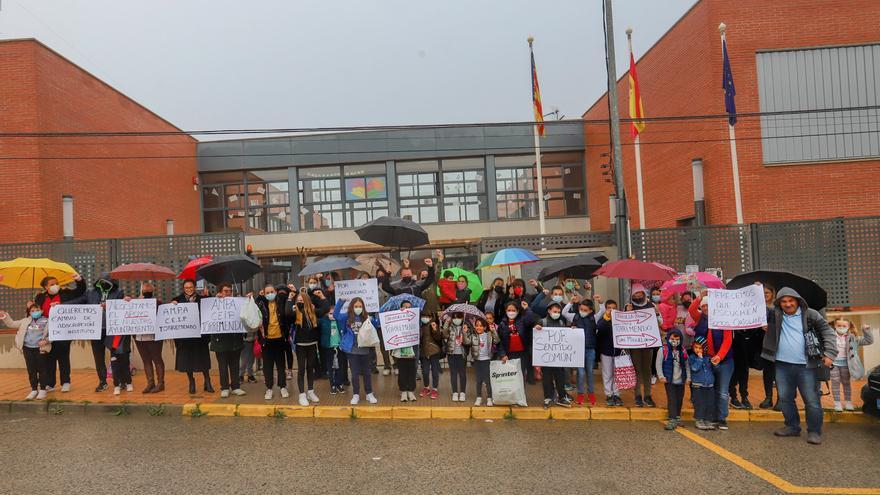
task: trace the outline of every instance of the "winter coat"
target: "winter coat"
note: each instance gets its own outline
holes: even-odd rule
[[[859,380],[865,377],[865,370],[858,351],[859,346],[863,346],[870,345],[874,342],[872,329],[866,328],[862,337],[859,337],[851,332],[847,334],[847,346],[848,352],[846,358],[848,367],[852,380]]]
[[[431,329],[431,321],[427,324],[420,324],[420,349],[421,357],[429,358],[442,352],[442,336],[439,324],[436,330]]]
[[[784,296],[793,297],[798,300],[802,316],[802,323],[804,331],[812,328],[821,341],[821,353],[832,360],[837,356],[836,333],[828,324],[818,311],[809,308],[806,302],[795,290],[785,287],[778,292],[775,302],[772,321],[768,322],[768,328],[763,341],[762,357],[774,363],[775,361],[783,323],[783,312],[780,306],[780,301]],[[811,359],[804,350],[808,368],[816,368],[820,361],[816,359]]]
[[[33,319],[31,316],[18,320],[12,320],[10,316],[6,314],[2,321],[6,328],[16,328],[18,329],[14,338],[14,345],[19,351],[23,350],[25,337],[29,326],[30,326]],[[48,339],[48,321],[46,324],[44,339]]]
[[[335,304],[333,315],[340,333],[340,339],[346,333],[350,333],[354,334],[354,343],[352,348],[348,354],[369,354],[368,348],[361,347],[357,345],[357,336],[348,320],[348,311],[341,310],[347,301],[344,299],[338,299]],[[369,319],[376,330],[380,329],[380,322],[377,316],[369,316],[366,311],[361,316],[362,321]]]
[[[706,355],[700,357],[694,354],[689,354],[687,361],[691,383],[696,386],[705,387],[713,387],[715,379],[710,357]]]
[[[500,338],[496,329],[492,328],[488,328],[485,333],[489,334],[489,359],[495,359],[497,352],[500,358],[503,356],[503,349],[500,348]],[[470,353],[471,357],[474,362],[478,361],[480,350],[480,335],[476,331],[470,332]]]
[[[584,332],[585,340],[585,349],[595,349],[597,346],[597,324],[595,319],[593,313],[588,314],[587,316],[582,318],[579,313],[575,313],[571,323],[573,327],[581,328]]]
[[[536,315],[529,310],[525,310],[519,314],[513,323],[521,338],[526,353],[531,353],[532,337],[532,333],[536,320]],[[511,332],[509,320],[506,313],[498,325],[498,332],[501,343],[501,350],[505,355],[509,355],[510,351],[510,340]]]
[[[410,294],[418,297],[428,287],[434,283],[435,277],[435,271],[433,265],[428,268],[428,277],[424,280],[420,282],[414,281],[406,284],[399,282],[393,286],[390,280],[390,276],[386,276],[378,280],[382,290],[389,295]]]
[[[281,331],[282,338],[285,340],[289,339],[290,333],[290,324],[288,317],[290,316],[286,309],[287,298],[282,294],[276,293],[275,306],[276,315]],[[268,330],[270,318],[269,307],[269,301],[263,296],[258,295],[253,299],[260,310],[262,317],[262,327],[265,334],[268,334]]]
[[[296,306],[295,299],[287,301],[285,312],[287,316],[287,321],[294,329],[294,343],[301,345],[309,345],[319,341],[321,337],[321,332],[320,319],[316,318],[314,325],[303,311],[301,326],[296,324],[297,313],[300,309]],[[329,344],[329,336],[327,340]]]
[[[111,289],[106,293],[97,288],[97,281],[92,287],[85,291],[78,297],[69,300],[69,304],[101,304],[110,299],[124,299],[125,295],[123,290],[119,286],[118,280],[109,278],[109,273],[104,273],[99,279],[108,280],[111,284]],[[106,318],[102,318],[102,339],[105,335],[106,331]]]
[[[477,301],[476,306],[480,311],[485,313],[490,295],[495,294],[495,302],[493,310],[496,322],[501,320],[504,313],[504,308],[502,303],[504,298],[504,288],[499,286],[498,290],[492,288],[485,290]]]
[[[666,302],[662,302],[657,306],[662,320],[662,325],[661,329],[664,331],[668,331],[674,327],[677,317],[677,305]]]
[[[597,349],[601,355],[610,356],[617,356],[621,354],[620,350],[614,347],[613,327],[611,319],[605,319],[604,314],[599,317],[597,324]]]
[[[455,340],[461,333],[461,345],[463,349],[462,355],[467,356],[471,342],[471,336],[473,329],[471,325],[464,321],[458,329],[452,324],[451,320],[447,320],[442,324],[441,331],[441,335],[444,352],[448,355],[452,355],[455,347]]]

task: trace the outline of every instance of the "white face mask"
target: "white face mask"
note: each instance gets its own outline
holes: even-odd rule
[[[319,284],[315,283],[309,283],[308,286],[310,290],[314,290],[318,288],[319,286]]]
[[[836,327],[835,330],[839,335],[845,335],[849,332],[849,328],[847,327]]]
[[[560,313],[555,313],[549,313],[550,318],[554,319],[552,320],[557,320],[559,319],[561,315]]]
[[[506,313],[509,320],[513,320],[517,317],[518,313],[514,312],[511,311]]]
[[[590,313],[589,312],[579,311],[579,314],[581,318],[585,318],[589,316]]]
[[[363,312],[363,308],[361,307],[354,307],[353,310],[356,316],[357,315],[361,315]]]
[[[563,300],[563,296],[561,295],[553,295],[551,298],[553,302],[561,303]]]
[[[427,324],[428,323],[432,320],[431,319],[430,317],[422,317],[420,319],[423,324]]]
[[[453,324],[457,326],[459,326],[462,324],[463,320],[460,318],[453,318],[452,321]]]
[[[49,286],[47,290],[49,294],[54,295],[58,294],[60,290],[60,286],[56,284],[52,284],[54,285]]]

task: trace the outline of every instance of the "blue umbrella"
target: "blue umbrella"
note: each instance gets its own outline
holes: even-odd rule
[[[387,300],[386,303],[381,306],[380,312],[395,311],[400,309],[401,304],[405,301],[411,302],[412,306],[420,309],[423,309],[426,303],[424,299],[418,297],[410,294],[403,293],[392,297]]]
[[[536,262],[541,260],[535,254],[528,250],[521,248],[506,248],[492,253],[477,266],[476,269],[490,268],[519,265]]]

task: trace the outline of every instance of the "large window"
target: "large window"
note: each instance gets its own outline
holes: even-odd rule
[[[398,197],[401,216],[422,224],[437,223],[441,221],[440,209],[439,175],[439,161],[421,161],[419,162],[404,162],[396,164],[398,189]]]
[[[291,231],[290,218],[287,169],[264,170],[208,173],[202,175],[202,196],[205,232],[241,231],[250,233]]]
[[[485,163],[483,158],[467,158],[461,159],[435,160],[397,163],[398,196],[401,216],[410,218],[419,223],[458,222],[488,220],[485,181]]]
[[[551,153],[542,155],[542,179],[545,213],[547,217],[581,216],[586,215],[585,180],[582,153]],[[537,172],[533,155],[496,157],[496,202],[499,219],[526,219],[538,217]]]
[[[388,215],[388,207],[385,168],[384,163],[356,165],[299,168],[300,225],[303,230],[315,230],[355,228],[382,216]]]

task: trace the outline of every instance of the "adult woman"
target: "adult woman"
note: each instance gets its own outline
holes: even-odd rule
[[[227,398],[230,394],[238,396],[246,395],[245,391],[240,388],[239,373],[239,360],[244,345],[243,340],[243,333],[219,333],[210,335],[210,348],[215,354],[218,364],[220,378],[221,398]],[[223,281],[218,286],[217,298],[233,297],[232,284]]]
[[[363,299],[356,297],[350,303],[347,311],[343,311],[346,299],[337,299],[334,311],[334,317],[340,330],[342,337],[341,347],[346,354],[351,371],[352,394],[351,405],[358,405],[360,398],[360,385],[362,379],[367,401],[373,405],[379,402],[372,392],[371,376],[369,366],[369,349],[358,345],[357,340],[357,335],[363,325],[369,320],[374,327],[378,326],[378,320],[370,317],[366,310]]]
[[[710,356],[715,382],[715,416],[714,426],[721,430],[728,430],[728,425],[726,419],[729,413],[729,386],[734,366],[731,349],[733,341],[733,330],[724,330],[710,329],[708,325],[709,311],[709,297],[705,296],[697,299],[689,309],[690,315],[696,323],[695,328],[695,337],[706,337],[708,355]]]
[[[652,407],[656,407],[651,395],[652,391],[652,372],[654,360],[653,349],[631,349],[629,353],[631,357],[637,376],[636,387],[634,391],[635,395],[635,407],[641,407],[645,406]],[[645,309],[654,310],[654,303],[649,299],[647,289],[641,284],[636,283],[632,285],[631,302],[633,309]]]
[[[528,384],[535,384],[535,378],[534,371],[531,365],[531,353],[532,331],[535,321],[535,316],[528,308],[528,303],[523,300],[519,303],[513,302],[505,304],[505,315],[499,324],[498,331],[504,355],[503,361],[510,359],[520,359],[521,368]]]
[[[439,384],[440,358],[442,351],[441,347],[442,343],[442,337],[439,326],[436,321],[431,318],[430,314],[422,314],[420,318],[420,356],[422,375],[422,379],[424,386],[419,395],[422,397],[429,397],[436,400],[439,396],[438,389]]]
[[[135,336],[135,343],[144,365],[144,369],[147,380],[146,386],[142,392],[143,394],[152,393],[157,393],[165,390],[165,365],[162,356],[163,340],[155,340],[155,334],[140,334]],[[156,288],[150,283],[144,283],[141,288],[140,299],[153,299]],[[157,305],[162,304],[157,301]]]
[[[6,328],[18,328],[13,342],[15,347],[22,352],[24,357],[31,389],[25,400],[41,400],[46,398],[47,394],[46,387],[48,383],[49,359],[48,354],[50,345],[48,341],[48,320],[39,306],[30,302],[27,306],[28,317],[13,321],[7,313],[0,311],[0,319]]]
[[[320,401],[314,391],[315,369],[318,356],[318,343],[320,336],[320,329],[318,325],[318,318],[312,300],[308,295],[301,291],[288,303],[285,311],[295,333],[295,351],[298,365],[297,380],[299,392],[299,405],[308,406],[310,401],[316,403]],[[308,380],[308,389],[304,387],[306,375]]]
[[[75,288],[62,288],[55,277],[46,277],[41,280],[40,285],[44,290],[35,296],[34,302],[41,310],[44,316],[48,317],[53,306],[73,302],[72,300],[82,297],[86,290],[86,283],[79,274],[74,274]],[[48,358],[49,367],[48,374],[47,390],[53,390],[56,385],[56,368],[58,369],[62,392],[68,392],[71,387],[70,383],[71,379],[70,349],[71,341],[58,341],[53,345]]]
[[[479,310],[484,313],[493,313],[496,321],[501,321],[503,314],[503,305],[502,301],[504,297],[504,280],[500,277],[494,279],[490,288],[484,291],[478,300],[476,305]]]
[[[176,356],[175,361],[175,370],[187,374],[189,385],[188,393],[192,395],[196,393],[196,386],[194,374],[199,372],[203,374],[204,391],[210,393],[214,392],[211,382],[210,374],[211,362],[209,347],[210,336],[204,335],[199,337],[175,339]],[[187,303],[200,303],[201,297],[196,291],[196,284],[194,280],[188,279],[183,282],[183,292],[172,300],[172,304]]]
[[[286,383],[285,364],[285,350],[290,338],[288,319],[285,309],[286,300],[278,294],[273,284],[267,284],[263,290],[263,294],[256,297],[255,302],[260,310],[262,317],[262,325],[260,331],[260,335],[263,351],[263,364],[265,384],[267,389],[264,396],[265,400],[271,400],[273,396],[273,389],[276,383],[273,371],[277,373],[277,382],[282,398],[288,398],[289,394]]]

